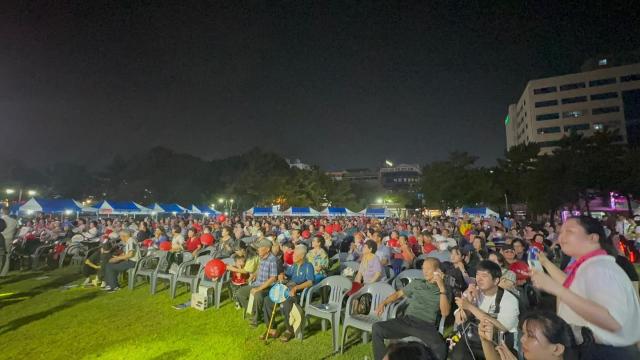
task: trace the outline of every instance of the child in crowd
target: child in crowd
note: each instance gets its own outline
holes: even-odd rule
[[[248,283],[249,273],[237,271],[239,269],[243,269],[245,266],[246,258],[242,255],[234,254],[232,257],[234,261],[234,266],[228,268],[231,272],[231,280],[232,298],[235,302],[236,308],[240,309],[240,305],[238,301],[237,295],[238,289]]]

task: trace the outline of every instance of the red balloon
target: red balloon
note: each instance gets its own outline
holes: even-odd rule
[[[208,246],[209,246],[213,245],[215,240],[212,234],[210,233],[205,233],[200,236],[200,241],[203,245]]]
[[[211,259],[205,266],[205,275],[209,278],[213,279],[217,279],[223,276],[226,270],[226,264],[222,260],[218,259]]]
[[[309,230],[306,230],[302,231],[302,237],[305,239],[311,238],[310,237],[311,234],[310,234]]]
[[[217,216],[217,221],[221,223],[225,221],[226,219],[225,215],[221,214]]]
[[[152,246],[153,244],[153,240],[151,239],[145,239],[143,242],[143,246],[147,247],[147,248]]]
[[[170,251],[172,249],[172,245],[171,242],[167,241],[166,241],[159,243],[159,249],[165,251]]]

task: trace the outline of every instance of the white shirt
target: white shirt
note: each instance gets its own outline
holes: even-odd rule
[[[498,313],[497,320],[510,332],[516,332],[519,318],[519,305],[516,297],[508,291],[505,290],[500,303],[500,312]],[[489,296],[482,296],[478,307],[484,312],[490,314],[495,313],[495,303],[497,291],[495,295]]]
[[[184,238],[181,234],[177,234],[173,236],[172,241],[172,245],[173,247],[177,247],[184,248],[185,239]]]
[[[578,269],[571,285],[570,290],[584,298],[593,301],[607,309],[612,317],[621,325],[621,330],[614,333],[590,323],[577,314],[563,302],[558,303],[558,315],[571,325],[578,342],[582,342],[580,327],[589,327],[593,332],[596,342],[600,344],[622,347],[634,344],[640,340],[640,304],[637,293],[627,275],[616,263],[614,257],[608,256],[596,256],[584,262]]]

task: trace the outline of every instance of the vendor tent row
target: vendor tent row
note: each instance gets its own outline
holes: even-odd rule
[[[80,202],[70,199],[49,199],[33,198],[21,205],[15,205],[11,207],[11,212],[16,215],[21,214],[45,213],[50,214],[64,214],[89,213],[105,215],[145,215],[168,214],[201,214],[207,216],[215,216],[222,213],[205,205],[192,205],[188,208],[177,204],[160,204],[156,203],[146,207],[132,201],[118,201],[104,200],[90,206],[83,206]],[[257,217],[266,216],[282,216],[307,217],[326,216],[330,217],[345,216],[362,216],[383,218],[391,216],[387,208],[369,208],[358,212],[354,212],[346,208],[336,207],[328,207],[320,212],[310,207],[292,207],[283,211],[278,211],[276,207],[254,207],[245,212],[245,215]]]
[[[149,214],[147,215],[178,213],[187,213],[209,215],[215,216],[221,212],[204,205],[191,205],[188,209],[177,204],[160,204],[156,203],[146,207],[132,201],[119,201],[103,200],[91,206],[84,206],[77,201],[70,199],[47,199],[33,198],[21,205],[15,205],[11,207],[11,212],[15,214],[24,213],[28,214],[40,212],[49,214],[64,213],[70,214],[75,213],[89,213],[121,215],[136,215]]]

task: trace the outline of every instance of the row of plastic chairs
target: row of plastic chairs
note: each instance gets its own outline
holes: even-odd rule
[[[362,340],[366,343],[371,332],[373,324],[378,321],[383,321],[395,317],[398,309],[398,303],[386,305],[381,317],[377,315],[375,311],[379,304],[396,291],[415,279],[423,277],[422,271],[411,269],[403,272],[393,279],[393,286],[386,282],[378,282],[366,285],[348,297],[344,309],[343,304],[347,293],[351,290],[353,284],[351,279],[340,275],[331,276],[323,280],[309,289],[303,295],[303,301],[305,313],[301,336],[304,339],[304,330],[310,317],[316,317],[322,319],[322,330],[326,330],[325,321],[329,322],[332,329],[332,343],[334,352],[343,351],[347,340],[347,329],[354,328],[362,331]],[[368,314],[353,314],[353,302],[365,295],[372,296]],[[327,304],[313,302],[314,295],[318,294],[324,286],[329,288],[328,300]],[[344,315],[342,336],[339,340],[339,326],[343,310]],[[349,267],[354,264],[344,264]]]
[[[215,280],[207,278],[204,271],[205,265],[214,258],[211,254],[211,249],[205,248],[198,253],[195,258],[181,263],[175,272],[169,271],[170,266],[169,259],[170,252],[158,250],[149,254],[138,261],[135,267],[128,270],[129,284],[129,289],[134,289],[138,277],[147,278],[151,285],[150,290],[151,294],[155,294],[157,290],[158,281],[165,281],[169,283],[169,293],[171,298],[175,298],[178,285],[181,283],[187,285],[191,293],[195,293],[201,286],[208,290],[213,289],[213,291],[207,291],[209,297],[208,302],[218,308],[220,308],[221,296],[224,286],[228,284],[230,279],[230,273],[226,272],[220,279]],[[225,264],[232,264],[232,258],[222,259]]]

